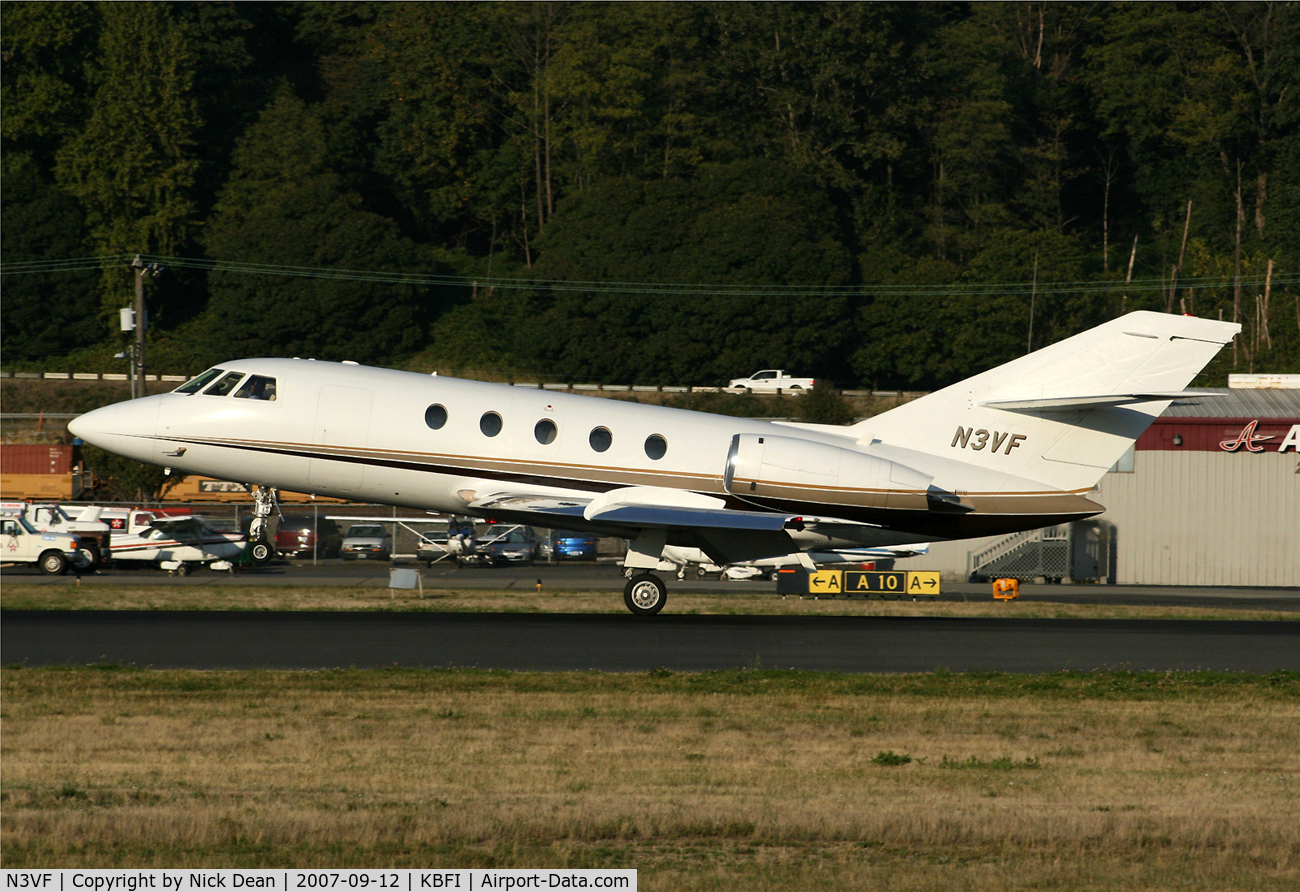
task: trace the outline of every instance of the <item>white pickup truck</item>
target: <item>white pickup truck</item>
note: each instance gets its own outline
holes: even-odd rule
[[[23,501],[2,501],[0,505],[0,516],[22,516],[37,532],[50,533],[63,533],[75,536],[80,540],[82,553],[77,561],[78,568],[93,570],[111,558],[110,539],[110,525],[100,519],[101,508],[95,506],[69,509],[55,503],[43,503],[35,504]]]
[[[82,542],[77,536],[66,533],[45,532],[38,530],[23,517],[19,515],[0,518],[0,564],[29,564],[38,566],[43,573],[60,576],[81,559]]]
[[[727,389],[745,392],[767,392],[786,391],[797,393],[812,389],[815,385],[815,380],[811,378],[800,378],[789,376],[784,370],[771,369],[758,371],[747,378],[731,379]]]

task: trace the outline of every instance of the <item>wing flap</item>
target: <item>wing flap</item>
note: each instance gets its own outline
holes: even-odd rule
[[[788,515],[725,508],[723,499],[697,493],[656,487],[621,487],[593,497],[501,491],[486,494],[473,500],[468,507],[481,511],[532,516],[540,527],[561,519],[568,521],[582,519],[605,526],[614,526],[631,530],[650,528],[701,528],[742,531],[782,531],[791,519]]]
[[[641,528],[703,528],[745,531],[780,531],[786,528],[788,519],[785,515],[723,509],[703,509],[666,506],[621,504],[589,517],[592,521]]]

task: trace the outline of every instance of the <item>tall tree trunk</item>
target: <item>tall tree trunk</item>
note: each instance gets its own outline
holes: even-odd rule
[[[546,210],[548,218],[554,214],[553,203],[552,170],[551,165],[551,112],[549,91],[544,96],[544,119],[545,167],[546,199]]]
[[[1257,179],[1257,186],[1255,206],[1255,224],[1258,233],[1262,234],[1265,224],[1264,206],[1267,198],[1267,172],[1259,172]]]
[[[1136,250],[1138,242],[1138,235],[1135,234],[1127,269],[1125,281],[1125,290],[1122,297],[1122,304],[1126,310],[1127,305],[1127,289],[1131,283],[1136,255]]]
[[[1240,322],[1241,306],[1242,246],[1242,231],[1244,223],[1244,209],[1241,184],[1241,173],[1242,165],[1241,160],[1237,158],[1236,167],[1236,189],[1235,193],[1236,211],[1234,257],[1233,316],[1232,322],[1236,323]],[[1234,353],[1234,368],[1238,362],[1237,351],[1238,343],[1235,335],[1233,339]]]
[[[1109,175],[1105,176],[1103,211],[1103,271],[1108,273],[1109,269],[1108,259],[1109,201],[1109,195],[1111,184]]]
[[[540,129],[537,125],[540,118],[540,68],[534,74],[534,146],[537,214],[539,236],[544,232],[544,210],[543,201],[544,185],[542,167],[543,138]]]
[[[1262,334],[1265,343],[1270,351],[1272,347],[1268,324],[1269,308],[1271,289],[1271,279],[1274,265],[1274,261],[1270,259],[1267,265],[1265,288],[1262,303],[1262,316],[1261,320]]]
[[[1166,301],[1166,313],[1172,312],[1174,299],[1176,295],[1177,281],[1183,265],[1190,223],[1192,205],[1192,201],[1188,200],[1187,209],[1178,262],[1173,269]]]

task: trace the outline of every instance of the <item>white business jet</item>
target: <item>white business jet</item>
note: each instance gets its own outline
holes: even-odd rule
[[[276,488],[627,538],[625,603],[635,614],[656,614],[666,602],[666,585],[655,575],[666,544],[700,549],[719,565],[803,552],[904,544],[1002,534],[1084,519],[1105,510],[1086,495],[1155,418],[1182,390],[1241,326],[1191,317],[1137,311],[849,427],[770,422],[339,363],[282,359],[239,359],[208,370],[171,393],[111,405],[81,416],[68,426],[74,435],[114,453],[195,474],[256,484],[258,521],[272,513]]]

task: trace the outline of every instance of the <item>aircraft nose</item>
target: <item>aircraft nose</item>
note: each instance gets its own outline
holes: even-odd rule
[[[153,437],[156,433],[160,406],[159,398],[145,397],[100,408],[80,416],[69,423],[68,429],[74,436],[105,450],[143,461],[156,461]]]

